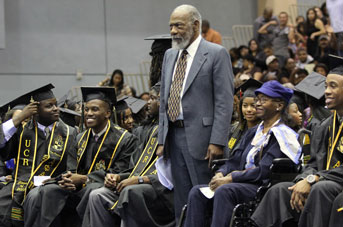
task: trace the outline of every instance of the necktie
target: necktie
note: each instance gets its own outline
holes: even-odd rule
[[[183,50],[182,54],[178,60],[176,69],[173,82],[172,83],[168,100],[168,114],[169,118],[173,123],[179,115],[180,113],[180,100],[181,92],[185,76],[186,69],[187,65],[187,51]]]
[[[47,139],[48,139],[50,135],[50,131],[49,127],[46,127],[44,131],[45,131],[46,140]]]
[[[94,138],[95,141],[97,142],[99,138],[99,136],[97,135],[95,135]]]

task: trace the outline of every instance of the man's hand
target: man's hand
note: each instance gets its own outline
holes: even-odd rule
[[[12,175],[8,175],[5,177],[5,181],[8,182],[12,181]]]
[[[72,174],[69,170],[66,174],[62,174],[62,180],[58,181],[58,185],[62,188],[69,191],[75,191],[76,189],[75,183],[74,185],[71,179]]]
[[[207,156],[206,154],[205,160],[209,160],[208,164],[208,168],[212,168],[211,167],[212,160],[220,158],[223,156],[223,147],[222,147],[214,144],[210,144],[207,151]]]
[[[216,176],[213,176],[212,180],[213,180],[224,177],[223,173],[222,172],[218,172],[214,175]]]
[[[59,186],[67,190],[72,191],[76,190],[79,187],[86,183],[88,177],[86,175],[74,174],[69,171],[65,174],[62,174],[62,180],[58,181]]]
[[[39,102],[35,102],[37,101],[31,103],[26,106],[25,107],[22,112],[17,115],[18,116],[13,117],[13,123],[15,127],[18,127],[22,121],[23,122],[25,119],[29,118],[34,115],[38,113],[38,110]]]
[[[213,177],[209,184],[210,189],[214,191],[219,187],[224,184],[232,183],[232,179],[231,174],[230,174],[224,177],[221,173],[221,177],[220,175]]]
[[[138,184],[138,176],[134,176],[134,177],[129,178],[122,181],[118,184],[117,188],[117,192],[119,192],[120,193],[125,187],[130,185],[134,185]]]
[[[72,182],[76,187],[80,187],[87,182],[88,177],[86,175],[76,174],[72,174],[70,178],[72,181]]]
[[[105,178],[104,186],[111,189],[114,189],[120,181],[120,176],[118,174],[114,174],[108,173]]]
[[[158,145],[156,152],[156,155],[159,157],[163,156],[163,152],[164,146],[162,145]]]
[[[293,210],[295,208],[298,213],[302,211],[308,195],[309,194],[311,189],[311,185],[308,183],[306,179],[304,179],[298,182],[294,185],[288,188],[289,190],[293,191],[291,197],[290,204]]]

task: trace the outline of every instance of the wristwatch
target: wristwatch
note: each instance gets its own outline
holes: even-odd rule
[[[307,176],[306,179],[306,181],[312,186],[315,182],[316,184],[316,179],[315,175],[311,174]]]
[[[139,176],[138,178],[138,182],[139,184],[143,184],[144,182],[144,181],[143,177]]]

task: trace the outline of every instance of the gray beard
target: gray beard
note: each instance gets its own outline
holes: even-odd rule
[[[172,48],[178,50],[185,49],[190,43],[191,38],[194,36],[194,32],[191,28],[185,35],[185,37],[172,37]],[[181,41],[178,40],[182,39],[181,40]]]
[[[189,42],[189,40],[185,40],[183,38],[181,42],[177,42],[176,40],[172,40],[172,48],[177,50],[181,50],[186,48],[188,46]]]

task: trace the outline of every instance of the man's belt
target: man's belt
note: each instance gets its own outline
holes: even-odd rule
[[[173,122],[171,121],[169,121],[169,124],[174,127],[179,128],[184,128],[184,121],[182,120],[177,120]]]

